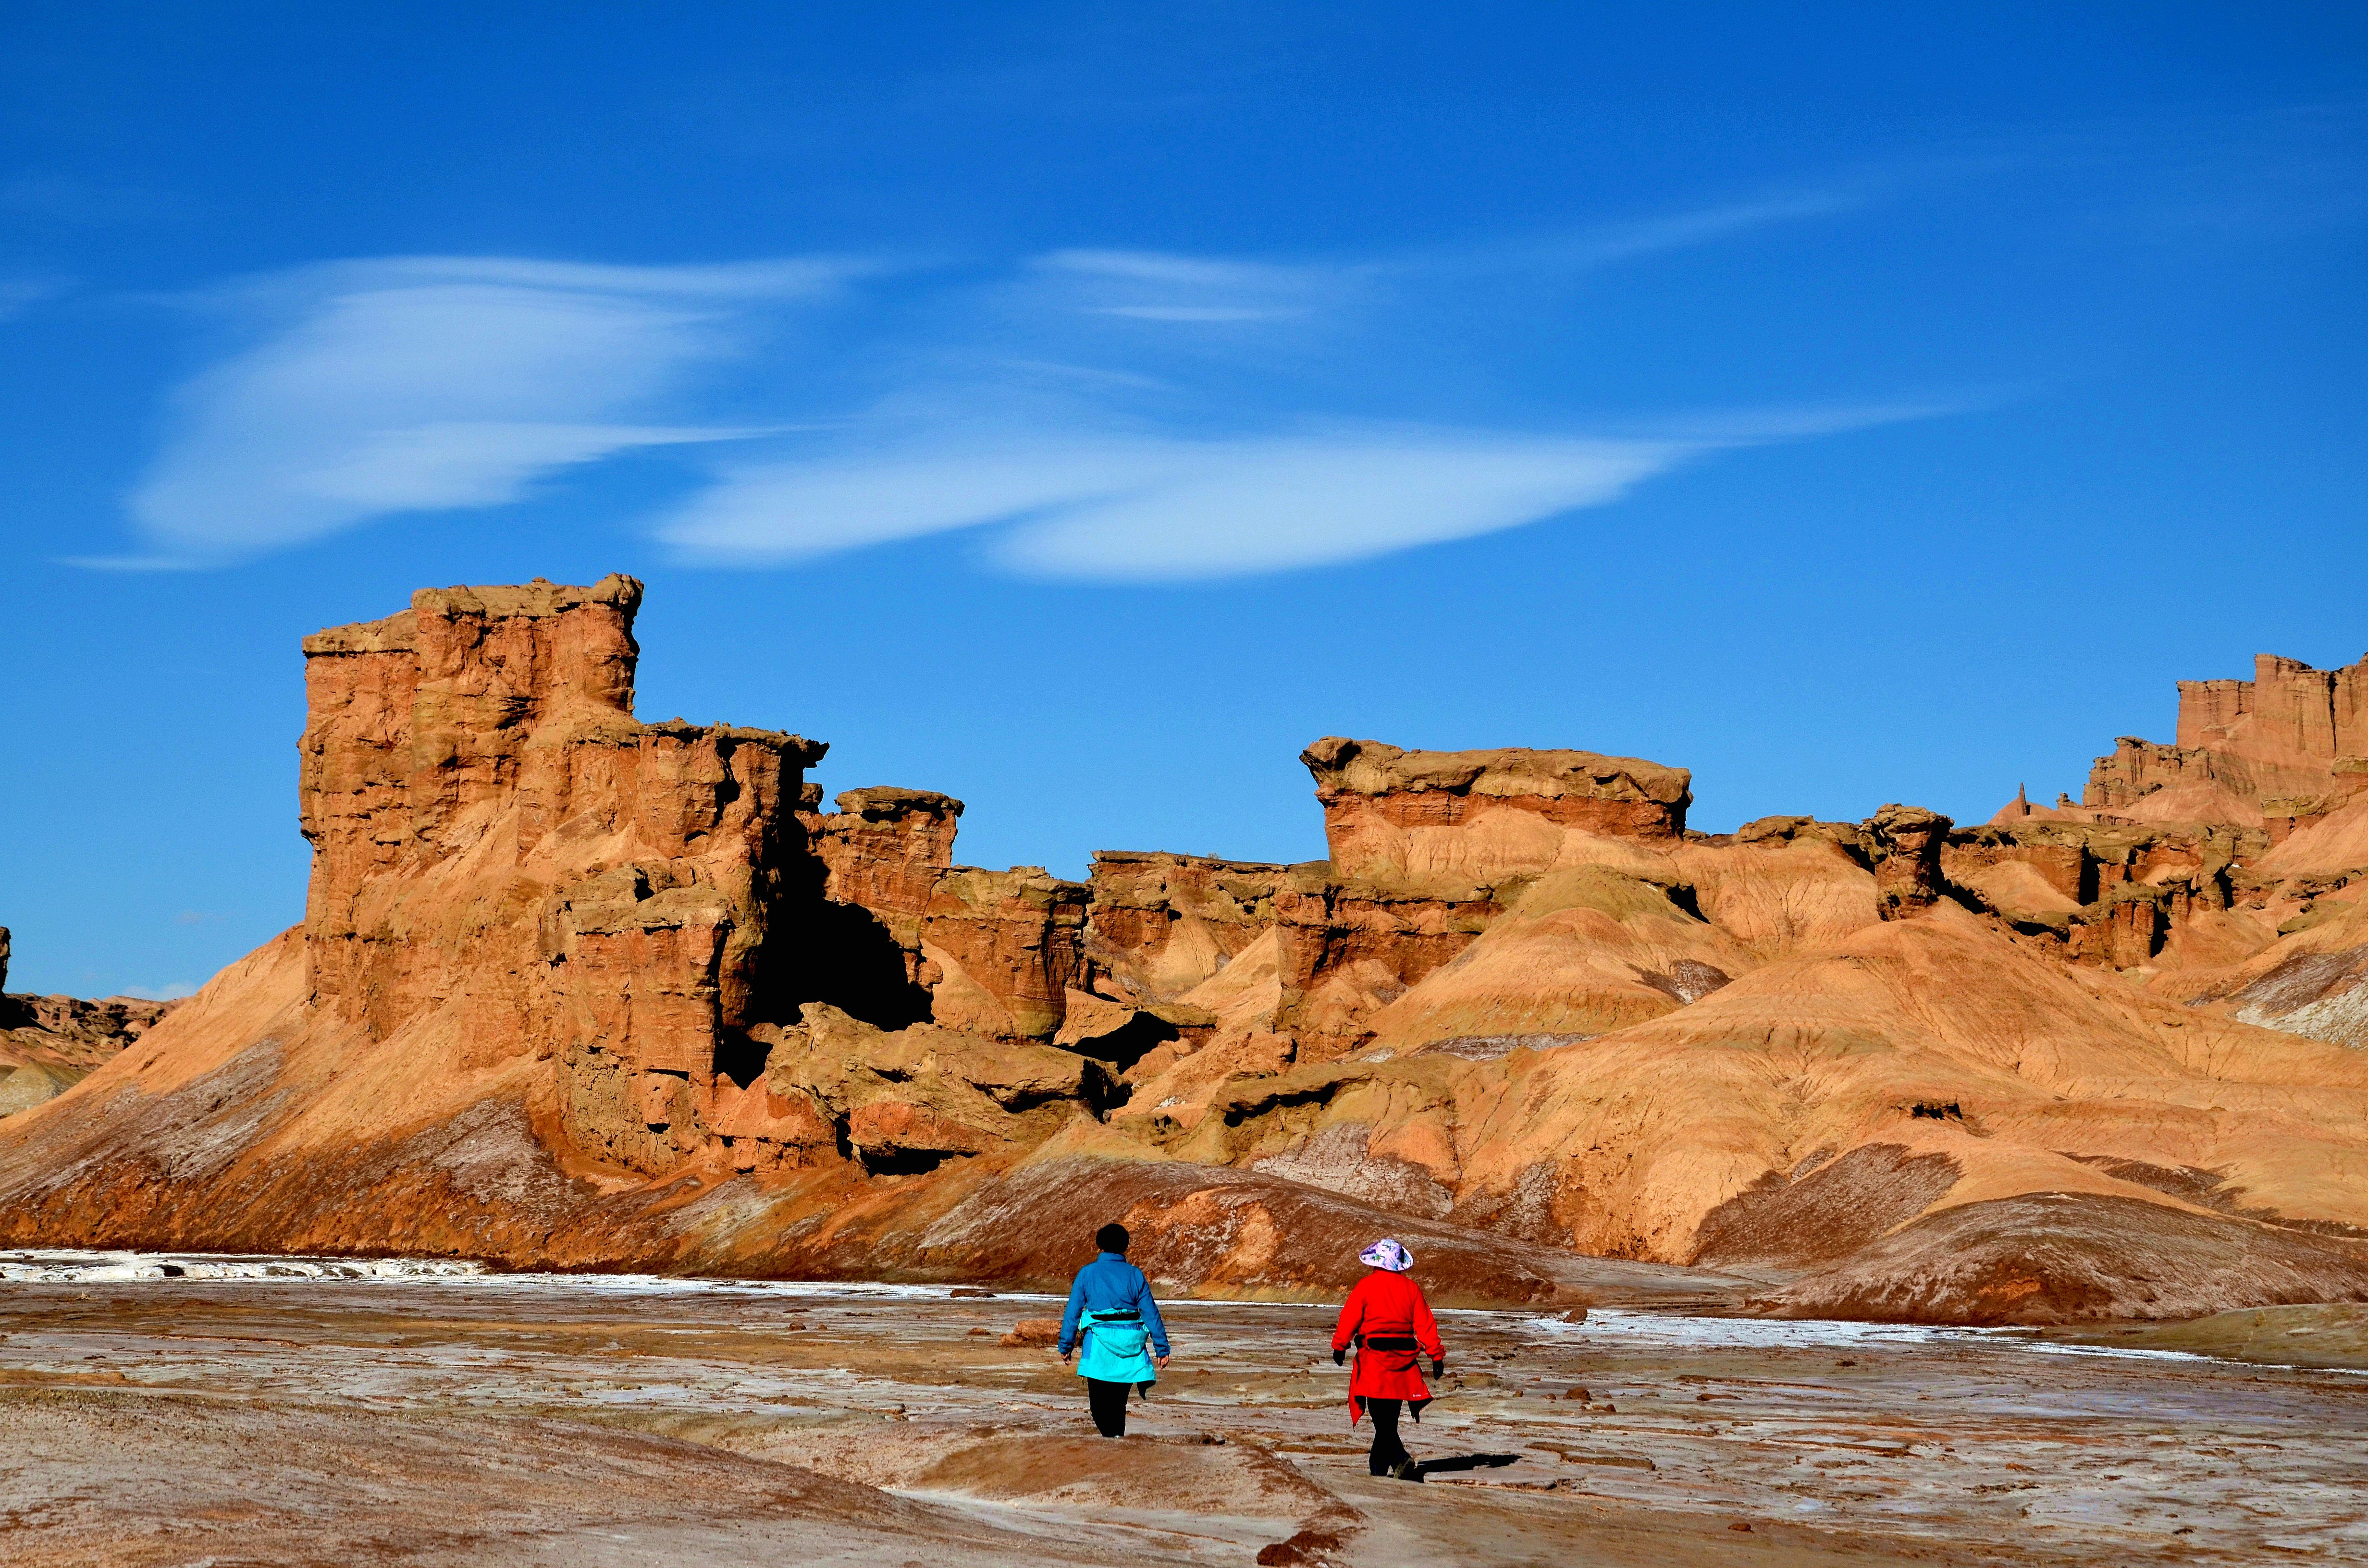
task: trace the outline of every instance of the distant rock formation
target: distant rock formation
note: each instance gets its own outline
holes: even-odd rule
[[[1329,855],[1295,866],[1109,850],[1083,881],[956,863],[962,801],[921,788],[821,791],[803,777],[825,748],[794,734],[633,717],[635,581],[422,591],[404,614],[309,638],[299,814],[315,854],[305,923],[240,962],[67,1095],[0,1125],[0,1242],[463,1253],[523,1266],[1053,1282],[1102,1216],[1122,1220],[1167,1288],[1301,1296],[1337,1288],[1360,1235],[1384,1226],[1416,1237],[1457,1301],[1550,1301],[1576,1256],[1732,1267],[1762,1309],[2000,1322],[2168,1312],[2368,1291],[2368,803],[2342,795],[2358,739],[2354,672],[2205,685],[2176,745],[2091,785],[2092,806],[2016,807],[1977,828],[1902,803],[1854,824],[1772,815],[1722,835],[1690,830],[1685,770],[1580,751],[1423,752],[1330,736],[1306,750]]]
[[[0,1118],[52,1099],[138,1039],[176,1005],[121,995],[89,1002],[61,995],[23,995],[4,994],[12,939],[8,928],[0,927]]]
[[[2025,930],[2062,922],[2075,959],[2148,972],[2150,988],[2226,1008],[2241,1020],[2349,1046],[2368,1048],[2368,659],[2331,672],[2263,653],[2252,680],[2180,681],[2176,744],[2168,746],[2126,736],[2094,764],[2082,806],[2044,811],[2020,797],[1991,820],[1998,834],[1970,851],[1957,874],[1979,878],[1971,861],[2021,860],[2026,868],[1988,871],[2001,911]]]
[[[2299,661],[2261,653],[2252,680],[2180,681],[2175,743],[2166,745],[2125,735],[2094,763],[2079,808],[2058,808],[2060,814],[2115,824],[2206,823],[2265,829],[2273,844],[2368,794],[2368,658],[2336,671],[2319,671]],[[2035,813],[2021,794],[1992,821],[2003,824]]]
[[[1575,833],[1667,839],[1682,835],[1691,798],[1689,773],[1646,761],[1577,751],[1407,752],[1376,742],[1326,737],[1301,754],[1315,778],[1334,871],[1346,882],[1395,887],[1419,886],[1443,879],[1450,887],[1465,887],[1541,870],[1554,863],[1563,840]]]

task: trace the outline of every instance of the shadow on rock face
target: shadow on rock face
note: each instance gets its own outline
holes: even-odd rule
[[[894,1031],[931,1018],[931,994],[907,973],[905,951],[881,918],[859,905],[828,902],[816,897],[799,912],[800,924],[790,940],[768,944],[756,983],[758,1014],[782,1022],[795,1017],[802,1003],[823,1001],[880,1028]]]
[[[1962,1174],[1958,1162],[1944,1153],[1917,1153],[1900,1144],[1871,1142],[1792,1179],[1775,1171],[1704,1215],[1697,1235],[1695,1262],[1714,1267],[1764,1264],[1799,1268],[1844,1259],[1914,1219],[1947,1193]]]

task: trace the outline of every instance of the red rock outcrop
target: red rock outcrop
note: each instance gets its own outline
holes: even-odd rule
[[[1095,854],[1089,874],[1090,915],[1085,953],[1099,975],[1114,983],[1121,996],[1178,996],[1209,980],[1277,924],[1277,899],[1286,896],[1297,872],[1320,881],[1326,873],[1323,862],[1299,868],[1159,853],[1101,851]]]
[[[866,907],[892,921],[900,945],[918,948],[921,925],[943,873],[952,867],[952,849],[963,802],[935,791],[879,787],[845,791],[837,796],[837,813],[817,820],[816,847],[829,873],[825,893],[833,901]]]
[[[824,748],[789,734],[632,717],[634,582],[422,592],[407,614],[311,638],[300,815],[316,853],[305,925],[241,963],[72,1092],[0,1128],[0,1241],[466,1252],[524,1265],[1043,1280],[1032,1226],[1120,1213],[1169,1287],[1286,1294],[1333,1290],[1355,1236],[1384,1225],[1414,1234],[1474,1300],[1551,1300],[1578,1256],[1748,1267],[1769,1306],[1993,1322],[2368,1292],[2368,1056],[2362,1056],[2368,803],[2336,807],[2282,838],[2241,820],[2118,821],[2104,808],[2026,809],[1976,829],[1897,804],[1858,824],[1769,816],[1727,835],[1688,832],[1685,771],[1568,750],[1427,753],[1331,737],[1307,750],[1331,857],[1291,867],[1146,853],[1098,855],[1087,882],[954,863],[960,801],[920,789],[849,790],[828,813],[803,773]],[[2357,682],[2279,667],[2272,695],[2202,694],[2176,750],[2222,791],[2343,772]],[[2034,1194],[2072,1195],[2044,1247],[2000,1239]]]
[[[1941,866],[1943,846],[1952,824],[1946,816],[1920,808],[1894,803],[1884,805],[1865,824],[1875,862],[1873,868],[1884,915],[1901,919],[1927,910],[1947,894]]]
[[[1276,1008],[1264,1026],[1295,1039],[1300,1060],[1329,1060],[1350,1054],[1375,1038],[1378,1015],[1463,954],[1529,882],[1585,858],[1587,842],[1607,837],[1663,846],[1681,839],[1691,794],[1687,772],[1640,760],[1577,751],[1410,752],[1377,742],[1326,736],[1301,755],[1315,779],[1331,857],[1320,873],[1296,875],[1276,885]]]

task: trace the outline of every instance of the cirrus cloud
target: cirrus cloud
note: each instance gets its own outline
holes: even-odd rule
[[[659,412],[691,371],[744,351],[750,312],[765,301],[821,296],[844,278],[846,267],[823,260],[735,267],[630,267],[490,258],[401,257],[301,269],[222,296],[245,315],[268,322],[256,341],[189,381],[174,398],[169,438],[129,503],[154,564],[200,563],[305,541],[387,513],[494,506],[517,500],[542,475],[634,448],[740,438],[747,428],[620,417]]]
[[[1005,442],[935,450],[892,449],[859,458],[736,465],[659,524],[658,535],[691,562],[776,564],[904,539],[1002,524],[986,554],[1005,568],[1033,575],[1152,581],[1212,577],[1336,563],[1497,530],[1608,501],[1691,456],[1698,443],[1557,439],[1420,427],[1341,428],[1292,437],[1209,440],[1015,437]]]
[[[1333,564],[1517,527],[1615,501],[1637,485],[1715,449],[1804,437],[1934,410],[1804,411],[1739,428],[1691,413],[1614,436],[1504,396],[1505,428],[1474,417],[1468,392],[1521,360],[1567,278],[1848,210],[1860,193],[1809,191],[1464,251],[1275,261],[1081,246],[987,267],[901,267],[896,289],[856,287],[890,270],[880,264],[814,258],[721,266],[622,267],[498,257],[392,257],[300,268],[216,293],[246,337],[174,394],[165,443],[127,502],[143,551],[78,562],[119,569],[197,568],[303,543],[387,516],[505,506],[561,474],[633,450],[729,448],[689,464],[700,479],[645,525],[684,562],[775,565],[926,535],[974,533],[980,560],[1003,572],[1053,577],[1160,582]],[[789,353],[756,352],[781,311],[833,312],[830,332]],[[721,397],[724,368],[737,364],[772,389]]]

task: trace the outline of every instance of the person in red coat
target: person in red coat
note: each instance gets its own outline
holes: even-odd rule
[[[1332,1342],[1334,1363],[1341,1364],[1352,1344],[1356,1350],[1349,1400],[1352,1429],[1362,1413],[1372,1414],[1374,1433],[1368,1460],[1372,1475],[1419,1481],[1422,1473],[1397,1437],[1401,1408],[1410,1405],[1418,1423],[1420,1410],[1432,1397],[1417,1369],[1417,1351],[1430,1358],[1432,1378],[1441,1374],[1444,1350],[1434,1318],[1419,1286],[1406,1276],[1414,1262],[1410,1254],[1395,1239],[1376,1242],[1359,1256],[1370,1271],[1351,1290],[1343,1307]]]

